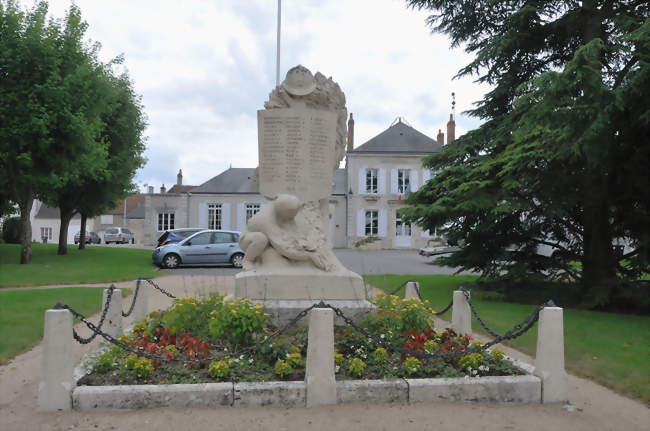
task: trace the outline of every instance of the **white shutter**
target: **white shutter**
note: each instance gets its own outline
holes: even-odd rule
[[[366,194],[366,184],[365,180],[366,172],[365,168],[360,168],[358,172],[358,193],[361,194]]]
[[[422,230],[420,234],[422,236],[420,237],[426,238],[430,237],[430,231],[428,230]]]
[[[246,213],[245,204],[243,203],[238,203],[236,209],[237,215],[236,213],[237,225],[236,229],[241,232],[245,231],[246,225]]]
[[[386,193],[386,169],[382,168],[381,167],[378,171],[378,195],[382,195]]]
[[[380,211],[379,209],[378,230],[378,236],[381,237],[386,237],[387,235],[387,212],[385,209],[381,209]]]
[[[222,224],[221,229],[228,230],[232,229],[231,228],[231,224],[230,219],[231,221],[230,204],[228,203],[223,203],[221,209]]]
[[[208,215],[207,204],[205,203],[199,203],[198,212],[198,227],[203,229],[207,229],[208,227]]]
[[[422,170],[422,185],[426,184],[427,181],[429,181],[431,172],[430,170],[425,168],[425,169]]]
[[[414,192],[418,190],[418,170],[414,169],[411,169],[410,172],[410,179],[409,177],[410,183],[410,188],[411,192]]]
[[[365,212],[363,209],[359,209],[357,213],[357,231],[356,236],[359,237],[364,237],[365,235]]]
[[[397,169],[391,169],[390,188],[390,193],[395,194],[399,193],[398,192],[398,173]]]

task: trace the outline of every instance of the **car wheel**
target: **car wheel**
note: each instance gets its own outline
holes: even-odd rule
[[[169,269],[173,269],[179,266],[180,262],[180,257],[174,253],[170,253],[170,254],[165,255],[163,259],[163,266]]]
[[[240,253],[235,253],[231,258],[231,264],[236,268],[240,268],[242,267],[244,255]]]
[[[133,237],[131,240],[131,244],[135,244],[135,240]]]

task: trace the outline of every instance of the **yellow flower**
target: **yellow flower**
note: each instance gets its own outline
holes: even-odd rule
[[[264,313],[263,315],[268,317],[269,316],[271,315],[267,313]]]
[[[236,314],[237,314],[237,310],[233,309],[232,308],[231,313]]]

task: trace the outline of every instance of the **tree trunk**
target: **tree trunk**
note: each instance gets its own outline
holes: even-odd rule
[[[57,255],[63,255],[67,254],[67,238],[69,223],[73,216],[75,212],[73,209],[65,208],[60,208],[60,224],[59,241]]]
[[[86,234],[86,224],[87,218],[86,214],[82,213],[81,216],[80,234],[79,245],[79,250],[81,250],[85,249],[85,245],[86,241],[85,242]]]
[[[32,238],[32,230],[31,226],[30,215],[34,199],[30,191],[25,193],[24,199],[19,202],[21,225],[21,247],[20,264],[31,264],[32,258],[32,250],[31,246]]]
[[[582,281],[583,303],[589,307],[606,305],[609,300],[610,292],[616,284],[617,274],[617,260],[613,252],[612,237],[608,214],[607,205],[601,194],[606,187],[602,180],[594,180],[585,194],[587,200],[584,205],[584,229],[582,267]]]

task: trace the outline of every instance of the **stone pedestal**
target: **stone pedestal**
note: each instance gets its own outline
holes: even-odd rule
[[[253,300],[262,302],[266,311],[271,314],[273,323],[277,325],[284,325],[301,311],[315,303],[322,301],[342,310],[345,315],[357,321],[365,311],[374,307],[366,298],[365,288],[362,277],[349,271],[339,271],[331,273],[308,268],[298,268],[284,269],[275,272],[267,270],[251,270],[238,273],[235,277],[235,297],[249,298]],[[340,324],[344,323],[341,319],[337,319],[335,323]]]
[[[70,410],[72,405],[72,392],[75,386],[75,382],[73,377],[74,361],[73,355],[74,349],[74,342],[72,328],[72,314],[66,309],[50,309],[45,312],[42,359],[41,364],[41,376],[38,391],[38,410],[43,412],[66,411]]]
[[[116,288],[113,292],[107,313],[102,327],[102,331],[114,337],[121,336],[123,331],[122,324],[122,291]],[[102,306],[102,310],[104,309],[108,298],[109,289],[105,289],[103,293]]]
[[[412,281],[410,281],[406,283],[405,288],[405,293],[404,298],[406,299],[415,298],[419,298],[418,292],[419,286],[418,282]]]
[[[470,335],[472,334],[471,325],[471,311],[465,295],[465,291],[454,291],[453,294],[452,323],[452,328],[456,333]]]
[[[562,403],[568,401],[568,377],[564,365],[563,309],[559,307],[545,307],[540,312],[538,324],[538,334],[534,375],[539,376],[542,380],[542,403]]]
[[[306,399],[306,407],[337,404],[337,393],[334,364],[334,342],[333,321],[334,314],[333,310],[315,308],[310,311],[305,380],[307,388]]]
[[[148,314],[149,290],[150,288],[144,280],[138,280],[139,289],[133,311],[133,321],[137,323],[144,318]]]

